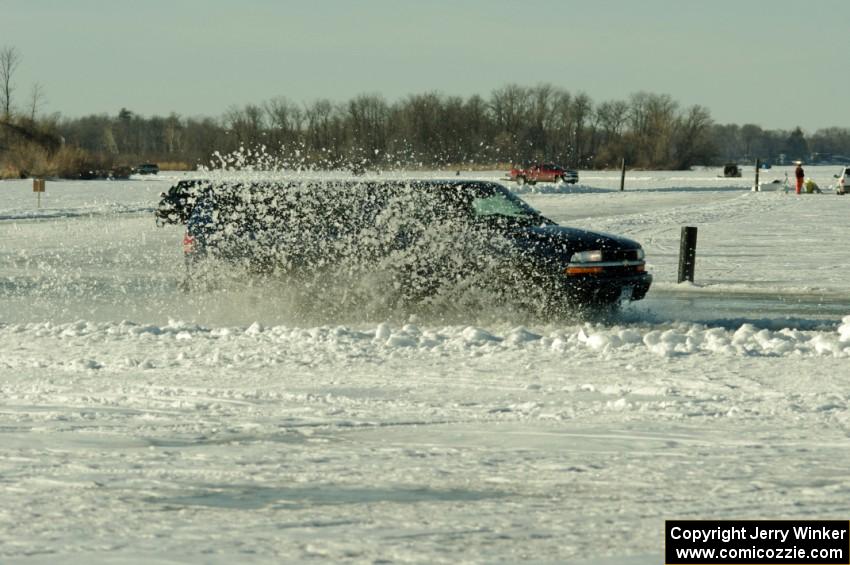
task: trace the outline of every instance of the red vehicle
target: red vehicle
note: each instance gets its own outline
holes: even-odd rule
[[[572,169],[568,169],[551,163],[539,163],[534,162],[515,166],[510,170],[510,180],[515,181],[519,186],[527,183],[532,185],[538,182],[565,182],[570,184],[574,184],[578,182],[578,172]]]

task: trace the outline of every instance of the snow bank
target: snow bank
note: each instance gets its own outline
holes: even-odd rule
[[[569,336],[565,342],[568,346],[577,343],[598,351],[627,350],[645,349],[658,356],[667,357],[679,355],[710,354],[745,356],[821,356],[850,357],[850,316],[847,316],[838,333],[807,331],[785,328],[777,331],[756,328],[753,324],[744,324],[734,330],[718,327],[710,327],[699,324],[676,324],[671,327],[611,328],[589,326],[581,329],[573,336]]]
[[[578,354],[617,355],[624,358],[642,356],[648,353],[661,357],[697,355],[850,358],[850,316],[846,316],[837,331],[804,331],[787,328],[776,331],[744,324],[735,329],[684,323],[669,325],[607,326],[591,323],[539,333],[520,327],[498,332],[474,326],[451,326],[440,328],[421,328],[413,323],[396,328],[384,322],[375,328],[361,330],[345,326],[302,328],[283,326],[265,327],[257,323],[244,327],[212,328],[176,321],[161,326],[121,322],[96,323],[83,321],[62,324],[46,323],[9,324],[0,326],[0,341],[9,345],[0,356],[0,367],[12,368],[31,365],[37,357],[41,366],[63,368],[69,371],[204,366],[265,367],[306,359],[332,358],[337,361],[358,358],[418,357],[431,355],[500,354],[529,350],[571,356]],[[22,346],[35,341],[49,345],[37,356]]]

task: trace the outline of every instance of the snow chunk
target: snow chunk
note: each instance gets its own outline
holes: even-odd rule
[[[500,342],[502,339],[480,328],[469,326],[463,330],[461,334],[464,340],[469,344],[482,344],[490,342]]]
[[[842,323],[838,330],[839,336],[839,341],[843,343],[850,342],[850,316],[846,316],[842,319]]]
[[[540,340],[542,336],[534,333],[522,326],[515,328],[509,332],[505,339],[506,342],[513,345],[525,343]]]
[[[591,349],[600,350],[616,349],[624,342],[615,334],[608,332],[603,332],[595,331],[589,334],[582,328],[578,333],[577,337],[580,342],[586,345]]]
[[[418,340],[415,338],[403,332],[391,335],[386,341],[386,345],[389,347],[416,347],[418,344]]]
[[[97,370],[103,368],[103,365],[97,361],[93,359],[78,359],[73,361],[70,365],[71,369],[79,371],[84,370]]]
[[[260,335],[264,330],[263,326],[257,322],[252,323],[245,331],[245,335],[254,336]]]
[[[375,341],[385,341],[389,339],[392,333],[391,327],[386,323],[380,323],[375,332]]]
[[[615,401],[608,401],[605,407],[611,410],[620,412],[629,409],[631,406],[624,396]]]

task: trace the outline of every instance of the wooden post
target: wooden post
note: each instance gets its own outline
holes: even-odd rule
[[[760,191],[759,180],[760,168],[761,162],[759,158],[756,159],[755,168],[755,184],[752,190],[756,192]]]
[[[33,190],[37,195],[37,208],[40,209],[41,205],[41,195],[45,190],[45,179],[33,179]]]
[[[625,176],[626,170],[626,165],[625,158],[622,158],[621,167],[621,174],[620,191],[624,191]]]
[[[686,281],[694,282],[695,258],[697,238],[697,227],[687,226],[683,226],[681,231],[680,248],[678,278],[678,283]]]

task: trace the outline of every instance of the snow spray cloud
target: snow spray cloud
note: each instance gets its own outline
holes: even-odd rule
[[[488,221],[500,216],[496,222],[470,222],[476,184],[494,184],[471,181],[421,181],[402,173],[387,175],[378,170],[366,170],[367,161],[344,164],[332,171],[305,158],[298,147],[272,154],[262,147],[216,156],[210,167],[199,172],[199,180],[181,183],[164,196],[156,215],[161,222],[188,224],[200,261],[190,261],[189,300],[203,300],[204,294],[221,293],[214,301],[237,300],[244,292],[280,311],[280,318],[301,322],[345,322],[407,318],[412,314],[439,322],[534,321],[555,316],[560,320],[600,314],[598,309],[582,313],[574,306],[554,303],[553,296],[562,292],[542,285],[543,273],[534,269],[525,249],[504,237],[505,231],[520,226],[538,226],[549,221],[506,192],[503,198],[518,208],[505,217],[494,213]],[[569,255],[560,258],[560,265],[568,261]]]
[[[511,262],[519,259],[513,246],[490,231],[473,228],[456,213],[452,200],[464,197],[463,191],[443,189],[407,182],[286,181],[229,180],[184,184],[164,199],[159,216],[170,221],[185,219],[194,247],[189,256],[188,287],[193,293],[264,289],[265,297],[290,316],[304,320],[331,319],[350,321],[404,317],[412,313],[444,319],[468,319],[471,314],[494,316],[529,312],[533,295],[518,281],[509,281]]]
[[[301,321],[361,321],[402,318],[411,314],[447,321],[515,318],[544,311],[544,293],[524,283],[515,267],[523,258],[515,246],[492,230],[472,225],[461,211],[468,210],[471,193],[462,186],[431,182],[350,180],[269,180],[252,172],[244,177],[231,175],[177,185],[163,199],[158,214],[160,220],[173,223],[186,222],[191,240],[187,286],[193,292],[226,292],[234,299],[247,289],[283,312],[282,316]]]

